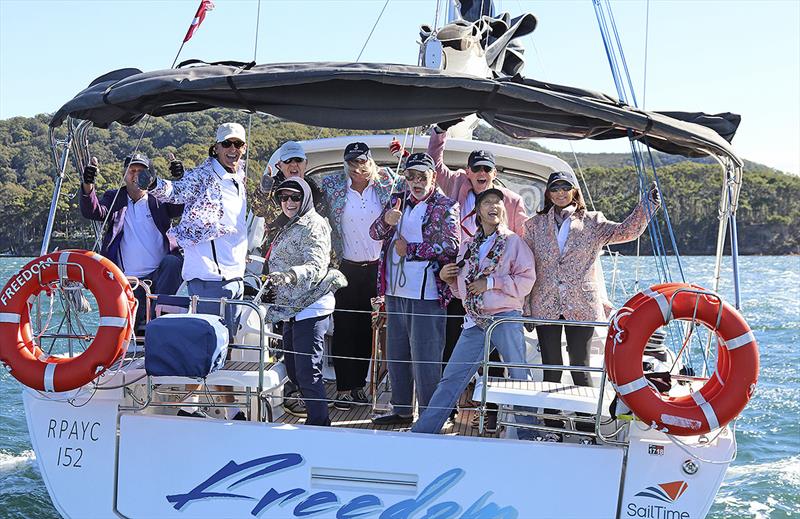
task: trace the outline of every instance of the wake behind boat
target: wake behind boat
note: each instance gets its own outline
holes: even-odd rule
[[[450,133],[468,138],[476,117],[515,137],[625,138],[665,152],[717,158],[724,172],[716,279],[719,275],[728,225],[738,300],[735,213],[743,165],[730,146],[739,116],[646,112],[594,92],[539,82],[516,75],[521,65],[510,41],[536,26],[531,16],[457,22],[423,34],[423,66],[350,63],[314,63],[269,65],[188,63],[176,69],[147,73],[127,68],[98,78],[52,117],[51,142],[59,171],[41,257],[22,268],[3,288],[0,304],[0,354],[13,375],[23,383],[28,428],[45,483],[57,509],[64,517],[362,517],[611,517],[692,518],[706,515],[737,447],[732,424],[754,391],[758,366],[757,346],[743,318],[712,291],[683,282],[664,282],[631,298],[609,321],[566,321],[595,330],[588,366],[567,366],[560,382],[543,382],[543,364],[535,334],[526,334],[526,368],[532,368],[533,380],[516,381],[490,375],[489,367],[515,367],[485,357],[471,393],[461,399],[457,420],[441,435],[414,434],[397,425],[373,425],[371,414],[387,409],[390,396],[384,346],[385,310],[375,307],[368,405],[331,412],[332,427],[309,426],[287,412],[285,350],[266,318],[272,306],[260,297],[268,289],[257,275],[247,276],[254,290],[249,298],[221,302],[242,308],[244,316],[224,366],[196,378],[157,372],[147,366],[148,343],[133,325],[133,290],[140,284],[96,252],[48,250],[62,180],[71,157],[79,172],[90,162],[86,139],[91,125],[132,124],[145,118],[218,106],[265,113],[323,127],[381,130],[418,127],[465,117]],[[543,202],[546,181],[553,172],[572,170],[552,155],[467,139],[449,139],[443,161],[456,170],[476,148],[493,152],[501,184],[522,196],[529,215]],[[303,142],[310,179],[321,179],[341,168],[341,152],[353,139],[344,137]],[[398,167],[390,146],[394,137],[413,151],[427,147],[429,137],[408,133],[363,138],[380,166]],[[521,421],[520,405],[537,419],[552,418],[555,410],[566,423],[564,443],[519,441],[519,431],[553,432],[551,425]],[[160,315],[146,326],[169,331],[169,309],[184,304],[192,315],[208,298],[194,297],[168,301],[154,293],[146,300]],[[199,396],[210,420],[174,416],[189,394]],[[259,257],[263,222],[251,218],[250,254]],[[498,432],[489,433],[486,422],[490,403],[500,407]],[[573,386],[567,371],[586,372],[596,387]],[[88,297],[98,314],[89,318],[79,310],[80,296]],[[246,421],[224,420],[226,408],[244,408]],[[657,385],[653,372],[667,375],[666,387]],[[548,319],[504,318],[543,325]],[[56,131],[66,124],[67,140],[56,139]],[[491,45],[481,42],[489,31],[494,31]],[[503,319],[487,327],[489,337]],[[684,368],[696,362],[700,374]],[[325,351],[328,368],[335,355]]]

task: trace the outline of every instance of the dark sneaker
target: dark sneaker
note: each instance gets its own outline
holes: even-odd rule
[[[405,416],[394,413],[389,413],[384,415],[378,416],[372,418],[372,424],[382,426],[389,425],[410,425],[413,421],[413,416]]]
[[[333,408],[340,410],[349,410],[353,407],[354,403],[354,399],[349,392],[338,392],[336,399],[333,403]]]
[[[182,417],[205,418],[211,418],[205,412],[198,410],[191,412],[186,411],[183,409],[179,409],[176,415]]]
[[[582,445],[596,445],[597,443],[594,437],[583,437],[581,438],[580,438],[578,443]]]
[[[369,401],[365,392],[363,388],[359,388],[351,390],[350,395],[352,398],[352,402],[356,405],[368,405]]]
[[[232,419],[232,420],[237,421],[246,421],[247,419],[246,415],[243,410],[242,412],[241,409]]]
[[[488,434],[496,434],[498,429],[497,426],[497,422],[498,416],[496,412],[492,413],[487,413],[484,425],[484,432]]]
[[[307,412],[305,403],[299,394],[295,393],[294,396],[288,397],[284,397],[284,402],[283,404],[285,412],[294,416],[298,417],[303,418],[307,417]]]

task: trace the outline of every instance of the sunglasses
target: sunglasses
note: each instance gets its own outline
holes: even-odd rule
[[[492,172],[494,168],[490,166],[486,165],[480,165],[482,166],[470,167],[470,168],[473,172],[477,173],[482,171],[486,173],[490,173]]]
[[[417,175],[411,174],[412,175],[406,174],[406,178],[407,182],[427,182],[429,177],[427,173],[424,173],[420,174],[415,174]]]
[[[548,188],[549,191],[554,192],[563,192],[570,191],[574,188],[571,185],[567,184],[558,184],[552,186]]]
[[[219,143],[223,148],[227,149],[233,146],[237,149],[240,149],[246,144],[242,141],[233,141],[225,140]]]
[[[305,159],[298,157],[295,157],[284,160],[282,160],[282,163],[286,165],[293,163],[302,163]]]
[[[294,202],[301,202],[303,197],[299,194],[291,194],[293,195],[285,194],[281,194],[277,196],[281,203],[286,202],[290,200]]]

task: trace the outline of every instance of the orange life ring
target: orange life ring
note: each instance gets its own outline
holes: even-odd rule
[[[124,354],[133,329],[132,316],[135,312],[136,303],[130,284],[121,270],[108,259],[98,254],[82,250],[64,250],[45,255],[31,261],[8,281],[0,293],[0,360],[9,367],[12,376],[25,385],[38,390],[55,392],[71,390],[83,386],[98,376]],[[100,317],[95,338],[83,353],[70,358],[49,356],[41,350],[34,340],[30,324],[29,298],[49,289],[51,284],[65,279],[82,282],[96,298]]]
[[[703,288],[681,283],[670,283],[655,286],[631,298],[612,320],[605,347],[607,373],[619,396],[638,418],[664,432],[683,436],[703,434],[724,426],[739,415],[751,398],[757,382],[759,363],[758,347],[754,335],[742,316],[736,309],[709,293],[697,294]],[[642,358],[645,346],[653,332],[673,319],[689,320],[693,318],[717,333],[719,346],[715,372],[700,389],[686,396],[664,397],[647,383],[642,368]]]

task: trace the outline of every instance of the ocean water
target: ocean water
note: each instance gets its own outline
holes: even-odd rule
[[[742,309],[760,344],[761,368],[757,392],[737,422],[738,456],[729,469],[708,517],[715,519],[800,517],[800,257],[745,257],[740,260]],[[59,518],[51,502],[40,474],[27,432],[19,384],[4,370],[0,370],[0,507],[0,518]],[[639,272],[640,286],[649,286],[657,281],[656,267],[652,258],[605,258],[603,260],[606,280],[616,279],[610,296],[619,305],[635,292],[634,273]],[[713,257],[687,257],[682,260],[686,279],[706,287],[712,287]],[[27,261],[20,258],[0,258],[0,285]],[[721,293],[728,302],[733,300],[730,261],[726,258]],[[674,280],[679,278],[677,264],[672,262],[670,268]]]

